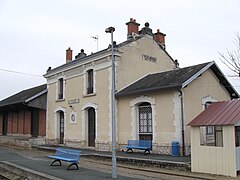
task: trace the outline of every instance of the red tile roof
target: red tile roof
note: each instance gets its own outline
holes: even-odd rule
[[[196,117],[187,125],[192,126],[200,126],[219,125],[233,125],[237,123],[240,119],[240,99],[236,99],[234,100],[218,102],[214,103],[207,108],[207,109],[202,112]]]

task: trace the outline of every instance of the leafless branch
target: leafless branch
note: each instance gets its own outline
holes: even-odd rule
[[[235,38],[234,42],[233,42],[236,47],[236,50],[230,51],[228,49],[226,55],[222,53],[217,53],[220,55],[220,59],[223,63],[224,64],[232,71],[235,73],[237,73],[238,76],[240,76],[240,37],[239,33],[235,33],[236,38]]]

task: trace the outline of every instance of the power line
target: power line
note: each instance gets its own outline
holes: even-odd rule
[[[4,69],[0,69],[0,71],[2,71],[10,73],[20,74],[30,76],[39,77],[43,77],[40,75],[33,74],[21,72],[10,70]]]

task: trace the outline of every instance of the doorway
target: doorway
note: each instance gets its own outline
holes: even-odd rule
[[[145,103],[141,103],[138,108],[139,112],[139,140],[151,140],[151,142],[153,138],[152,127],[152,111],[151,104],[147,102],[143,102]]]
[[[95,124],[96,126],[95,119],[95,109],[93,108],[89,108],[88,111],[88,146],[93,147],[95,147],[95,141],[96,131]]]
[[[2,135],[7,135],[8,123],[8,113],[7,112],[3,112],[3,122],[2,131]]]
[[[37,109],[33,109],[35,110],[32,110],[31,115],[31,133],[32,137],[38,137],[39,123],[39,111]]]
[[[63,111],[59,111],[59,136],[60,138],[59,141],[60,139],[59,144],[64,144],[64,115]]]

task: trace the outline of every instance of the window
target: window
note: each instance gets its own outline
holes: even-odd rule
[[[223,145],[223,135],[222,126],[201,126],[200,129],[200,144],[204,146],[215,146],[222,147]],[[212,129],[214,133],[213,134],[212,136],[208,136],[204,135],[206,134],[206,129],[208,129],[208,127],[212,127],[209,129]]]
[[[63,78],[60,78],[58,81],[58,99],[63,99]]]
[[[87,71],[87,94],[92,94],[93,92],[93,88],[94,90],[93,86],[94,82],[93,69],[91,69]]]
[[[204,105],[205,109],[209,107],[213,102],[209,101],[207,101]]]
[[[206,139],[212,139],[214,134],[214,126],[206,126]],[[206,102],[205,102],[204,106],[206,110],[213,102],[209,101],[208,101]]]
[[[223,137],[222,126],[215,126],[215,146],[218,146],[222,147],[223,145]]]
[[[152,111],[151,104],[149,103],[143,103],[139,105],[139,139],[142,140],[152,140]]]
[[[214,133],[214,126],[206,126],[206,135],[213,135]]]
[[[240,145],[240,126],[235,126],[235,139],[236,147],[239,147]]]

